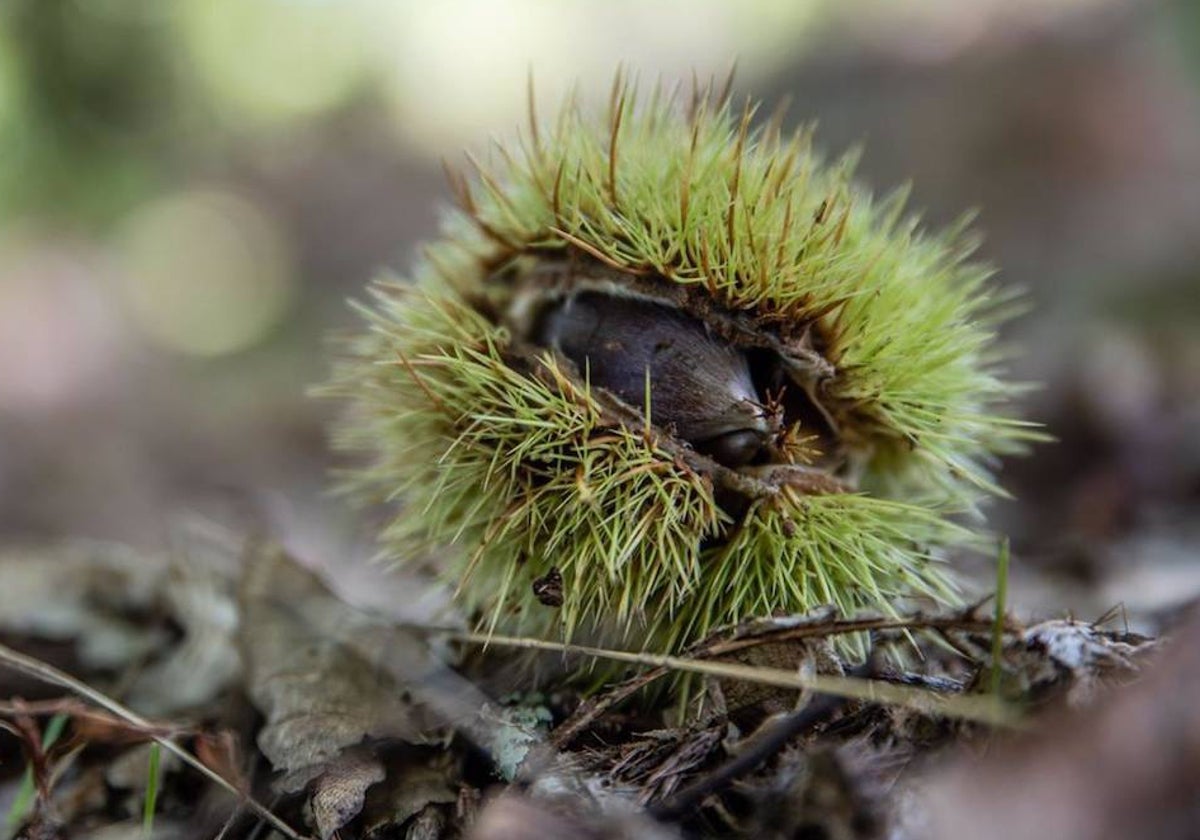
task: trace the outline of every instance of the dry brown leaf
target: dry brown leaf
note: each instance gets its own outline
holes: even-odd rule
[[[163,657],[143,669],[129,689],[128,700],[131,706],[148,715],[164,717],[183,711],[203,707],[240,676],[241,665],[235,643],[238,621],[236,598],[236,578],[216,558],[181,548],[171,558],[160,598],[165,611],[183,631],[183,638]]]
[[[573,759],[552,750],[526,710],[498,706],[470,682],[447,666],[418,633],[401,630],[343,603],[313,574],[300,566],[278,547],[262,546],[249,552],[240,597],[243,615],[240,637],[250,697],[268,719],[258,738],[259,747],[284,778],[276,784],[281,791],[296,792],[320,778],[346,749],[379,737],[412,744],[426,744],[435,732],[452,730],[488,755],[503,779],[521,778],[532,797],[576,797],[579,809],[597,814],[626,813],[632,808],[632,790],[616,790],[597,775],[584,772]],[[431,826],[438,821],[428,813],[421,824]],[[430,803],[416,803],[424,814]]]
[[[366,749],[349,749],[328,763],[325,771],[313,784],[308,805],[312,823],[323,840],[327,840],[356,816],[362,809],[367,789],[385,778],[386,772],[378,759]]]
[[[1170,840],[1196,837],[1200,818],[1200,689],[1200,611],[1193,611],[1189,621],[1174,633],[1136,681],[1106,691],[1103,701],[1087,709],[1061,708],[1036,723],[1032,730],[989,749],[986,754],[960,752],[959,759],[937,769],[916,796],[922,798],[923,813],[917,817],[919,836],[949,840],[965,837],[992,840],[1026,837],[1051,837],[1063,840],[1113,840],[1136,837]],[[1084,644],[1056,642],[1059,656],[1072,666],[1094,668],[1128,656],[1128,651],[1097,647],[1089,636]]]
[[[258,745],[275,769],[286,773],[282,788],[293,793],[321,774],[344,750],[370,737],[390,737],[417,743],[424,741],[431,727],[425,715],[386,672],[346,642],[377,629],[369,617],[338,600],[314,574],[299,566],[278,546],[260,546],[250,551],[240,593],[242,617],[238,638],[246,671],[246,690],[268,721],[258,735]],[[405,643],[405,637],[397,636],[396,645]]]
[[[423,812],[434,806],[452,806],[459,800],[459,762],[449,750],[436,753],[414,756],[409,760],[390,762],[387,780],[370,791],[363,812],[363,837],[390,836],[391,829],[403,827],[411,821],[416,822]],[[424,817],[425,822],[432,822],[435,818],[431,815]]]
[[[46,547],[6,550],[0,557],[0,580],[4,580],[5,596],[0,602],[0,628],[18,636],[74,642],[83,670],[121,670],[136,664],[140,670],[128,691],[128,705],[149,716],[164,717],[203,706],[236,680],[240,666],[232,640],[237,622],[233,575],[209,559],[182,552],[166,556],[140,552],[117,544],[79,540]],[[176,642],[164,619],[183,629],[183,637]]]
[[[1002,661],[1006,691],[1026,700],[1062,695],[1069,706],[1085,706],[1108,679],[1112,677],[1129,679],[1139,671],[1142,659],[1160,644],[1154,639],[1108,632],[1090,623],[1067,620],[1050,620],[1031,626],[1005,646]]]
[[[6,549],[0,555],[0,578],[4,583],[4,597],[0,599],[0,629],[18,636],[76,642],[81,663],[88,668],[120,669],[167,646],[168,636],[161,628],[133,622],[127,617],[152,611],[160,594],[167,567],[163,558],[145,555],[119,545],[80,540],[56,545]]]

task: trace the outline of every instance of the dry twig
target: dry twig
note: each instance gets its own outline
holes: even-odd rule
[[[0,664],[32,677],[66,689],[150,734],[155,729],[153,724],[112,698],[53,666],[0,644]],[[233,795],[290,840],[308,840],[266,807],[207,766],[197,758],[166,736],[151,734],[150,736],[165,749],[213,782]]]

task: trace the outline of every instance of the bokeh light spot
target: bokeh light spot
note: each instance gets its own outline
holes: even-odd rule
[[[599,4],[551,3],[534,0],[443,0],[436,3],[391,5],[392,23],[376,27],[383,98],[403,142],[436,158],[490,133],[515,128],[526,115],[526,80],[532,72],[543,119],[570,89],[587,99],[601,100],[608,94],[616,67],[623,66],[650,86],[659,72],[665,78],[688,79],[694,71],[701,79],[727,74],[733,56],[739,56],[740,81],[746,82],[795,57],[819,5],[813,0],[745,0],[735,5],[718,0],[666,0],[657,3],[617,0]]]
[[[60,411],[113,389],[123,350],[120,317],[95,281],[104,264],[100,255],[85,246],[75,247],[17,227],[0,233],[0,415]]]
[[[363,17],[345,13],[344,4],[279,0],[189,0],[179,7],[180,35],[192,70],[200,84],[209,90],[218,109],[239,122],[267,123],[287,121],[319,114],[343,101],[365,77],[367,64],[361,38]]]
[[[260,341],[286,311],[295,291],[290,249],[276,222],[248,201],[234,194],[216,191],[190,191],[163,198],[136,211],[124,224],[117,243],[123,261],[122,289],[131,317],[148,338],[163,347],[189,355],[212,357],[238,352]]]

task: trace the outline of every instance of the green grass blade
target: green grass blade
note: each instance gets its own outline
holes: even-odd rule
[[[5,839],[12,837],[18,827],[28,815],[32,806],[35,794],[35,788],[31,766],[27,765],[19,788],[6,817],[3,835]],[[43,749],[48,749],[58,740],[69,718],[66,714],[57,714],[50,719],[43,734]]]
[[[151,742],[150,747],[147,789],[143,809],[143,836],[149,838],[152,834],[160,783],[161,748],[157,742]]]

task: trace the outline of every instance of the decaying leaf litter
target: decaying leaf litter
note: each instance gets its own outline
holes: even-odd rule
[[[9,553],[2,559],[6,580],[27,580],[23,605],[9,601],[0,619],[2,638],[54,642],[93,689],[156,709],[151,719],[128,719],[4,658],[12,695],[0,710],[32,761],[34,797],[7,829],[23,836],[107,836],[113,825],[141,830],[149,739],[169,739],[229,783],[225,790],[167,754],[153,836],[247,836],[265,808],[302,836],[509,837],[542,825],[547,836],[790,836],[807,829],[845,837],[922,836],[914,819],[954,819],[923,804],[942,800],[938,766],[965,744],[976,750],[1013,729],[1036,728],[1043,709],[1101,707],[1112,686],[1135,679],[1161,646],[1145,637],[1064,619],[1025,627],[1007,619],[1001,626],[1000,697],[1021,715],[982,723],[967,697],[991,702],[993,618],[989,603],[952,614],[904,617],[819,615],[760,621],[702,643],[687,658],[718,666],[735,650],[790,649],[799,666],[782,672],[837,694],[772,690],[738,706],[746,685],[740,678],[710,676],[695,715],[680,721],[669,704],[651,716],[620,699],[639,695],[671,669],[651,661],[630,671],[630,680],[584,698],[567,688],[546,694],[494,696],[487,690],[505,650],[452,643],[463,631],[406,625],[350,607],[277,545],[247,540],[244,567],[221,556],[155,557],[103,545],[81,544]],[[884,661],[858,676],[820,684],[813,670],[837,663],[830,636],[869,628],[880,645],[917,639],[925,657],[903,668]],[[226,641],[234,666],[209,664],[206,695],[181,680],[143,678],[195,666],[194,643],[218,625],[233,629]],[[62,594],[73,580],[75,621],[50,622],[37,592]],[[125,630],[101,657],[86,637],[103,623]],[[123,572],[143,583],[134,597],[115,603],[113,581]],[[66,719],[64,733],[42,753],[31,748],[56,718]],[[881,702],[845,696],[873,684]],[[768,684],[782,670],[765,668]],[[178,588],[198,587],[185,599]]]
[[[1188,826],[1188,750],[1130,722],[1147,720],[1173,732],[1189,732],[1189,712],[1177,699],[1192,696],[1194,631],[1184,627],[1168,647],[1124,632],[1119,610],[1096,626],[1064,620],[1025,627],[996,621],[987,602],[972,610],[896,616],[822,614],[778,618],[700,642],[688,655],[727,672],[707,678],[693,715],[682,720],[668,708],[650,715],[623,699],[653,690],[678,663],[635,654],[629,681],[582,698],[566,687],[540,695],[513,695],[504,674],[507,655],[499,638],[482,654],[466,633],[401,625],[345,608],[320,582],[272,545],[236,537],[219,562],[150,557],[112,546],[58,545],[14,554],[3,581],[25,581],[0,633],[37,657],[7,656],[15,697],[2,711],[29,764],[29,782],[14,781],[13,825],[28,815],[27,836],[153,834],[246,836],[273,819],[276,832],[333,836],[653,836],[755,834],[766,836],[977,836],[976,814],[990,806],[1010,823],[1020,811],[1022,778],[1082,779],[1088,790],[1038,785],[1078,836],[1127,836],[1149,826],[1145,813],[1164,811],[1159,837]],[[872,631],[881,647],[915,640],[924,657],[876,661],[851,677],[828,641],[849,630]],[[1140,784],[1086,770],[1148,755],[1164,757],[1137,767]],[[176,762],[161,748],[162,786],[153,782],[150,738],[163,738],[187,757]],[[971,758],[1010,738],[1014,749],[979,773],[970,772]],[[1108,687],[1135,678],[1151,656],[1160,660],[1151,677],[1118,694]],[[1096,712],[1038,723],[1057,706],[1081,709],[1099,703]],[[1133,614],[1140,628],[1171,629],[1171,616]],[[893,688],[872,688],[873,698],[844,699],[865,678]],[[774,689],[746,689],[746,659]],[[963,696],[1020,716],[968,712]],[[70,684],[44,662],[52,659],[85,680]],[[739,647],[736,663],[712,663]],[[809,688],[799,700],[778,687]],[[214,775],[206,781],[187,759]],[[1031,737],[1005,730],[1038,729]]]

